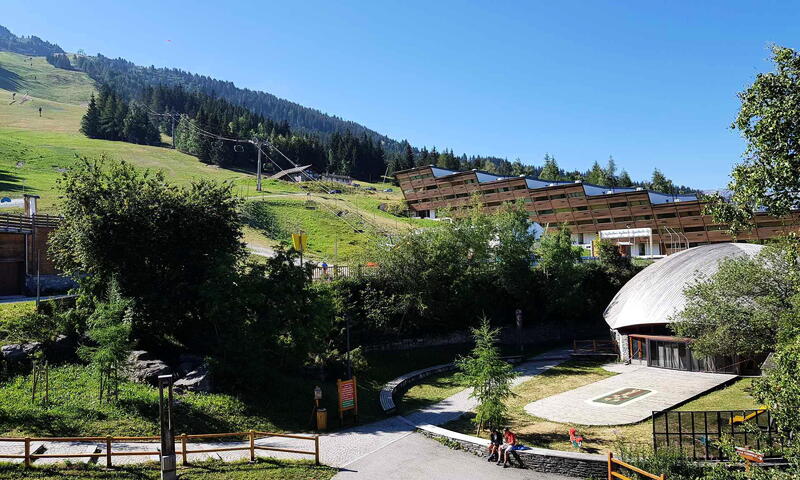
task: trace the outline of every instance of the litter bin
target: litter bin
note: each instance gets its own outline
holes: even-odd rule
[[[316,413],[317,425],[317,431],[325,431],[327,428],[327,410],[324,408],[318,408]]]

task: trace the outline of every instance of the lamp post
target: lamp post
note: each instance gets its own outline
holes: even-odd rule
[[[159,406],[160,426],[161,448],[161,480],[176,480],[176,460],[174,436],[174,431],[171,416],[173,404],[172,375],[162,375],[158,377],[159,393]]]

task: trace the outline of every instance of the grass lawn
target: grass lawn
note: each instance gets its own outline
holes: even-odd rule
[[[56,68],[49,64],[44,57],[31,57],[9,52],[0,52],[0,88],[17,92],[17,101],[21,101],[21,96],[27,93],[34,97],[65,103],[77,104],[84,104],[88,102],[91,94],[95,91],[95,83],[86,73]],[[1,95],[0,99],[5,100]]]
[[[25,301],[27,302],[0,303],[0,340],[6,339],[7,334],[5,327],[6,323],[11,320],[15,319],[27,314],[35,312],[35,301]]]
[[[514,389],[515,396],[506,402],[509,409],[509,424],[515,432],[519,434],[521,442],[526,445],[557,450],[572,450],[569,440],[568,429],[574,426],[584,438],[584,450],[591,453],[599,453],[615,449],[619,443],[648,447],[652,445],[652,425],[649,420],[635,424],[618,426],[588,426],[563,424],[532,416],[524,412],[524,406],[531,402],[601,380],[615,374],[601,368],[602,361],[573,360],[547,371],[520,385]],[[756,405],[748,392],[753,379],[741,379],[730,386],[709,393],[679,408],[682,410],[750,409]],[[471,420],[472,415],[446,424],[445,428],[475,436],[475,427]],[[488,438],[488,432],[482,432],[479,436]]]
[[[225,463],[218,461],[199,462],[189,467],[178,467],[179,478],[186,480],[258,480],[262,479],[269,480],[328,480],[338,473],[336,469],[324,466],[316,466],[307,462],[277,461],[259,459],[253,464],[239,462]],[[160,479],[160,474],[157,463],[140,465],[120,467],[109,469],[92,466],[69,464],[50,467],[36,467],[25,469],[18,465],[0,464],[0,479],[30,479],[45,480],[78,479],[139,480]]]

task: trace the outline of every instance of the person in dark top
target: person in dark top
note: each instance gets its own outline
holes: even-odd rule
[[[497,461],[499,457],[499,448],[503,442],[503,438],[500,432],[496,428],[492,428],[490,434],[489,455],[488,461]]]

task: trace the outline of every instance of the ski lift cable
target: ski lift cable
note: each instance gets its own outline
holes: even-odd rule
[[[190,123],[190,127],[195,129],[198,133],[212,138],[239,143],[250,143],[257,147],[265,157],[280,170],[284,170],[274,159],[261,148],[264,143],[269,146],[271,150],[275,150],[285,159],[296,168],[299,168],[298,164],[294,162],[272,143],[267,140],[258,141],[230,138],[210,132]],[[321,181],[312,177],[306,172],[301,169],[300,173],[308,178],[312,182],[316,182],[322,185],[323,189],[326,193],[331,194]],[[377,231],[385,234],[382,230],[369,222],[361,214],[354,213],[366,225],[368,225]],[[358,233],[359,229],[350,222],[343,218],[336,216]],[[319,203],[335,215],[336,213],[331,207],[322,202]]]

